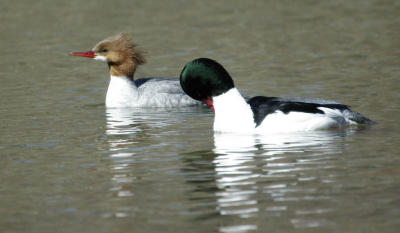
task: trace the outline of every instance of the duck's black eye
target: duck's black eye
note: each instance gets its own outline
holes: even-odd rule
[[[109,51],[106,49],[103,49],[100,51],[104,53],[107,52]]]

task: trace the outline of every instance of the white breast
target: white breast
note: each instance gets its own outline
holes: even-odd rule
[[[107,92],[106,99],[106,107],[134,107],[137,102],[139,95],[138,90],[133,80],[126,77],[115,76],[111,76],[110,81]]]
[[[252,111],[250,107],[241,95],[236,88],[232,88],[232,89],[221,95],[213,97],[213,103],[215,111],[214,126],[214,131],[221,132],[250,132],[254,131],[255,124]]]

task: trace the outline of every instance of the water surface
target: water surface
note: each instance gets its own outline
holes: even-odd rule
[[[281,1],[255,2],[233,1],[75,1],[5,1],[0,6],[0,79],[0,232],[165,232],[397,232],[399,228],[400,207],[399,118],[399,87],[400,35],[398,30],[400,6],[399,1]],[[91,49],[99,40],[122,31],[128,31],[143,50],[147,51],[148,63],[137,70],[136,77],[162,76],[177,77],[186,62],[198,57],[209,57],[220,61],[232,75],[238,88],[246,95],[323,98],[341,102],[380,123],[372,127],[264,136],[224,134],[214,134],[212,130],[213,113],[205,107],[169,109],[105,109],[104,100],[108,79],[107,66],[99,62],[68,56],[69,52]]]

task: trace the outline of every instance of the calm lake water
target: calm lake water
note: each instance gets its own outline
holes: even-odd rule
[[[168,1],[16,1],[2,0],[0,7],[0,107],[0,232],[110,232],[114,233],[137,232],[382,232],[398,232],[400,228],[400,108],[399,76],[400,72],[400,1],[357,0],[351,1],[187,1],[180,0]],[[109,77],[107,66],[100,62],[68,56],[69,52],[87,50],[104,38],[126,30],[147,54],[148,63],[139,68],[136,77],[177,77],[186,62],[198,57],[209,57],[220,61],[232,75],[239,90],[246,95],[325,98],[341,102],[380,123],[371,127],[281,135],[253,136],[214,134],[212,130],[213,113],[205,107],[169,109],[106,109],[104,105],[105,93]]]

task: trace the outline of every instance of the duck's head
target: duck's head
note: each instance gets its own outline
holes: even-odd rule
[[[145,63],[145,59],[141,51],[137,49],[137,45],[133,43],[129,37],[126,33],[121,33],[115,36],[109,37],[96,44],[92,50],[85,52],[74,52],[70,55],[92,58],[96,60],[104,61],[108,63],[110,70],[111,74],[117,76],[124,76],[133,77],[133,73],[135,72],[137,66]]]
[[[211,59],[207,58],[198,58],[186,64],[182,71],[180,75],[180,83],[185,93],[194,99],[205,102],[210,108],[214,110],[213,105],[212,98],[220,95],[228,91],[232,88],[234,88],[234,83],[228,72],[224,68],[224,67],[217,62]]]

